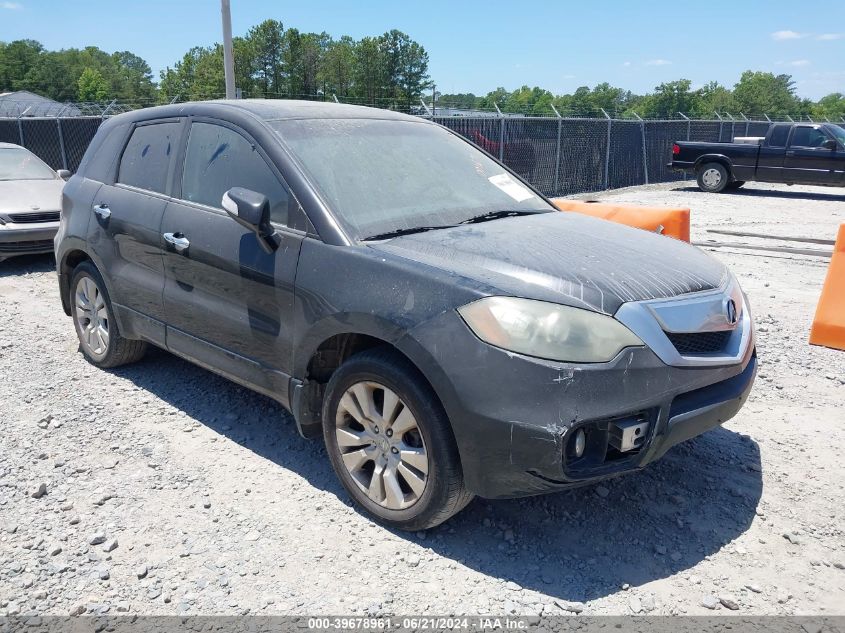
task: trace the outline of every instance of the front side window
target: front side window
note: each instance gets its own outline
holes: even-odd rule
[[[845,146],[845,130],[842,126],[836,125],[830,125],[828,129],[831,133],[841,145]]]
[[[146,190],[165,194],[171,157],[175,151],[181,123],[177,122],[169,122],[139,126],[134,130],[121,158],[117,182]]]
[[[286,225],[288,217],[289,194],[252,143],[240,134],[226,127],[214,124],[197,122],[192,125],[188,143],[182,180],[182,199],[220,209],[224,193],[234,187],[242,187],[264,195],[268,198],[270,205],[270,220]]]
[[[826,134],[820,129],[809,127],[795,127],[790,145],[794,147],[800,147],[821,148],[824,143],[828,138]]]

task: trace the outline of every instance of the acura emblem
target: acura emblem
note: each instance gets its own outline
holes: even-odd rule
[[[736,302],[732,299],[727,299],[725,303],[725,316],[728,323],[732,325],[736,324],[738,319]]]

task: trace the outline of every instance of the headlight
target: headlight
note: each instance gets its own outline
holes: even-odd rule
[[[525,355],[558,361],[588,363],[597,362],[606,362],[612,359],[625,347],[642,346],[643,342],[622,324],[611,317],[582,309],[540,301],[508,297],[488,297],[458,308],[459,313],[474,333],[482,340],[494,346]]]

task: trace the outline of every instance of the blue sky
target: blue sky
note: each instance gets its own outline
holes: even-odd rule
[[[711,79],[732,86],[745,68],[793,75],[800,95],[816,99],[831,92],[845,92],[845,1],[711,0],[704,2],[642,2],[610,0],[599,2],[542,1],[533,3],[463,0],[417,2],[372,0],[318,1],[231,0],[235,35],[268,17],[305,31],[326,31],[337,37],[345,33],[355,38],[399,28],[424,45],[430,54],[430,72],[440,92],[474,92],[481,95],[499,86],[539,85],[557,93],[572,92],[576,87],[605,81],[636,92],[649,91],[663,81],[688,77],[695,87]],[[221,39],[219,0],[0,0],[0,41],[32,37],[51,49],[95,45],[107,51],[130,50],[148,60],[155,73],[176,61],[190,46],[210,44]]]

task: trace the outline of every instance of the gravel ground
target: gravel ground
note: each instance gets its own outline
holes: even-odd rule
[[[828,262],[821,257],[720,248],[712,251],[735,271],[751,299],[759,331],[760,377],[745,409],[727,425],[679,446],[642,472],[578,491],[515,501],[475,501],[456,518],[426,533],[404,534],[382,529],[354,510],[332,473],[321,444],[300,439],[289,416],[277,404],[158,350],[134,366],[103,372],[83,361],[71,322],[61,311],[51,257],[19,258],[0,266],[0,614],[34,613],[241,614],[509,613],[662,614],[845,614],[845,496],[839,452],[845,441],[845,353],[808,346],[806,339]],[[756,186],[735,194],[706,195],[681,182],[587,196],[613,200],[692,207],[695,241],[775,243],[706,233],[712,228],[830,239],[845,216],[845,198],[835,190]]]

